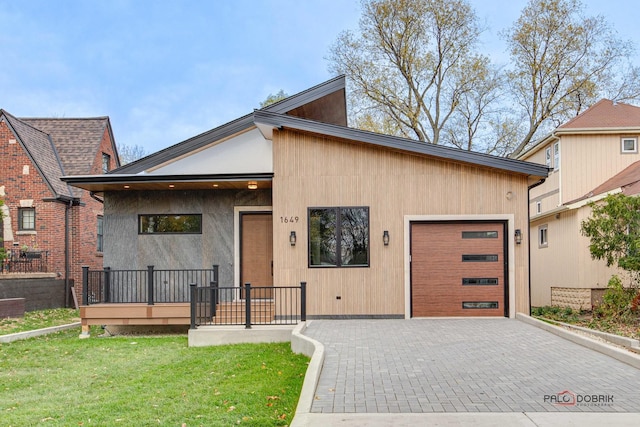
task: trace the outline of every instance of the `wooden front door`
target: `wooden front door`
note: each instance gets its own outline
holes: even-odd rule
[[[240,260],[241,266],[240,283],[241,287],[250,282],[252,288],[262,288],[252,290],[251,298],[272,298],[272,291],[264,288],[273,287],[273,229],[272,214],[268,212],[249,212],[241,213],[240,220]],[[245,298],[244,291],[241,298]]]

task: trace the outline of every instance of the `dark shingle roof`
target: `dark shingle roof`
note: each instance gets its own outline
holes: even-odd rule
[[[44,132],[0,109],[0,115],[3,115],[12,129],[23,144],[28,154],[31,158],[45,180],[56,196],[73,197],[73,193],[70,187],[59,179],[65,175],[63,167],[50,137]]]
[[[50,135],[62,163],[63,168],[66,175],[81,175],[90,173],[93,163],[109,121],[108,117],[98,117],[94,118],[21,118],[22,121]]]

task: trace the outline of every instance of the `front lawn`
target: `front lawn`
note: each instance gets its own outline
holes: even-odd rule
[[[186,336],[143,337],[139,336],[97,337],[80,340],[78,328],[42,337],[0,345],[0,418],[5,426],[47,425],[82,426],[95,425],[152,426],[219,426],[242,425],[267,426],[288,425],[294,413],[308,363],[307,356],[293,354],[288,343],[188,348]]]
[[[13,333],[22,332],[54,326],[64,325],[80,321],[79,310],[66,308],[59,308],[57,309],[49,309],[26,312],[23,317],[17,318],[0,318],[0,335],[12,334]]]

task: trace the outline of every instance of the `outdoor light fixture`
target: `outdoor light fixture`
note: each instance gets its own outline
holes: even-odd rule
[[[289,239],[291,246],[295,246],[296,244],[296,240],[297,240],[296,236],[296,232],[295,231],[291,231]]]
[[[248,189],[253,190],[257,189],[258,187],[258,185],[256,181],[249,181],[248,184]]]
[[[521,244],[522,240],[522,233],[520,229],[516,229],[515,232],[515,240],[516,244]]]
[[[383,235],[383,242],[384,246],[388,246],[389,244],[389,232],[386,230],[384,230]]]

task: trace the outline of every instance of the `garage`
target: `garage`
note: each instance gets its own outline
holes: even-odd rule
[[[471,221],[469,222],[411,222],[410,227],[411,285],[411,317],[456,316],[508,316],[507,275],[508,264],[505,240],[506,221]]]

